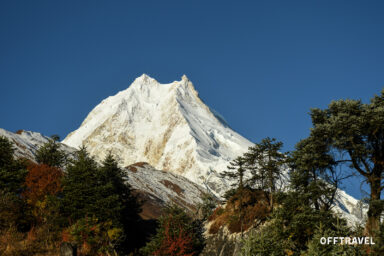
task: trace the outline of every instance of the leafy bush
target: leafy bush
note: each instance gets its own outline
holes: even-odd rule
[[[77,245],[77,247],[79,250],[79,255],[95,255],[111,253],[116,253],[115,248],[117,244],[122,238],[123,233],[122,229],[117,228],[113,227],[111,221],[105,222],[99,222],[95,217],[91,218],[86,217],[79,220],[74,224],[68,228],[63,231],[62,236],[62,241]]]
[[[260,256],[269,255],[362,255],[360,254],[347,254],[360,250],[344,246],[328,246],[320,245],[320,236],[340,236],[345,237],[353,234],[353,231],[347,226],[345,221],[336,217],[329,211],[317,210],[310,206],[303,203],[303,196],[295,192],[289,192],[288,194],[284,194],[279,197],[279,205],[270,217],[265,227],[264,227],[255,234],[252,235],[244,241],[243,255],[258,255]],[[322,254],[316,254],[316,253],[325,252]]]
[[[181,209],[175,206],[169,206],[159,220],[159,226],[156,234],[146,246],[141,249],[141,253],[145,255],[168,256],[198,255],[202,250],[204,246],[204,239],[202,233],[202,223],[193,219],[189,216]]]
[[[248,188],[244,188],[243,190],[237,190],[227,201],[224,209],[222,206],[216,208],[208,219],[211,223],[209,230],[209,234],[216,234],[222,226],[227,226],[231,233],[236,233],[248,230],[252,226],[260,224],[264,222],[271,211],[269,206],[268,199],[264,191]]]
[[[49,235],[48,233],[50,228],[46,225],[42,225],[38,227],[33,227],[27,232],[20,232],[14,227],[0,231],[0,255],[5,256],[22,256],[45,255],[58,255],[59,241],[58,237]]]
[[[61,180],[63,176],[63,172],[58,168],[49,166],[45,164],[33,164],[27,167],[28,173],[25,180],[25,186],[26,188],[23,194],[30,204],[34,204],[38,201],[43,201],[46,196],[51,195],[55,195],[62,191]]]
[[[289,238],[287,239],[278,239],[279,235],[277,230],[272,226],[268,225],[262,229],[255,234],[251,234],[248,238],[243,241],[242,255],[247,256],[282,256],[293,255],[292,249],[294,246],[292,242]]]
[[[4,191],[5,190],[0,190],[0,230],[6,229],[13,227],[17,228],[20,231],[24,231],[29,228],[29,222],[31,221],[31,217],[28,215],[27,206],[23,200],[18,196],[13,193]]]

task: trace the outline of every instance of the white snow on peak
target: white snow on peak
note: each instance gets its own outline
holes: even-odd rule
[[[104,100],[91,111],[78,129],[71,133],[63,140],[64,144],[77,148],[83,145],[99,160],[103,159],[106,153],[111,151],[123,166],[139,162],[147,162],[156,168],[180,174],[220,195],[229,186],[219,177],[219,173],[226,169],[229,161],[246,151],[252,143],[231,129],[220,116],[203,103],[193,85],[186,75],[182,76],[181,80],[166,84],[162,84],[147,75],[143,75],[135,79],[128,88]]]
[[[142,74],[141,76],[135,79],[134,83],[137,82],[135,83],[149,84],[158,83],[155,79],[151,77],[146,74]]]
[[[156,169],[168,171],[185,177],[221,197],[229,187],[228,182],[220,177],[220,173],[226,170],[229,162],[246,151],[252,143],[231,129],[220,115],[203,103],[192,83],[184,74],[181,80],[166,84],[162,84],[147,75],[143,75],[135,79],[127,89],[105,99],[90,112],[79,128],[68,135],[62,142],[66,145],[77,148],[84,145],[95,159],[101,161],[110,151],[123,167],[139,162],[147,162]],[[366,210],[361,210],[357,200],[340,190],[336,205],[335,211],[347,218],[350,223],[357,223]]]
[[[182,77],[182,81],[189,81],[188,77],[184,74]]]

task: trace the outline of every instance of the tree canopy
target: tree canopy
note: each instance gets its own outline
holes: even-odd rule
[[[64,151],[60,150],[60,145],[55,139],[56,137],[52,138],[54,139],[49,139],[49,141],[39,148],[36,153],[36,161],[41,164],[45,164],[53,167],[62,168],[66,163],[66,159],[67,157]]]
[[[22,160],[18,160],[14,159],[14,151],[13,144],[6,137],[0,136],[0,189],[5,191],[14,193],[18,194],[22,192],[22,185],[26,176],[27,172],[25,164]]]
[[[370,187],[370,196],[368,216],[366,230],[370,235],[379,229],[380,216],[383,210],[383,203],[381,199],[381,193],[384,187],[383,183],[384,173],[384,89],[379,96],[374,96],[368,104],[361,103],[361,100],[340,100],[331,102],[327,109],[312,109],[311,112],[313,127],[311,131],[311,136],[322,139],[327,147],[327,151],[333,155],[337,164],[347,163],[361,176],[365,178]]]

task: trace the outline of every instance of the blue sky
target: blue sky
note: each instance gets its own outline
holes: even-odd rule
[[[191,79],[203,100],[211,107],[221,113],[235,130],[252,141],[257,141],[268,136],[284,141],[286,150],[291,150],[297,141],[308,135],[311,124],[308,112],[313,107],[325,108],[330,101],[343,98],[361,99],[365,102],[384,88],[384,1],[378,1],[202,1],[0,1],[0,127],[12,131],[20,129],[38,131],[46,135],[59,134],[62,138],[78,127],[91,109],[103,99],[124,89],[139,75],[146,73],[161,82],[177,81],[184,73]],[[349,193],[360,196],[355,182],[346,186]]]

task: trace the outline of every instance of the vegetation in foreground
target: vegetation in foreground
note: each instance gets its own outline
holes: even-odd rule
[[[213,212],[213,199],[205,198],[202,207],[202,220],[207,219],[210,223],[208,233],[213,234],[226,227],[230,232],[244,234],[241,253],[245,255],[384,255],[384,226],[381,221],[384,204],[381,196],[384,173],[384,89],[380,96],[375,96],[368,105],[356,100],[341,100],[332,102],[326,110],[311,109],[313,127],[309,136],[298,143],[293,152],[281,153],[282,143],[271,138],[266,138],[249,149],[245,154],[234,159],[222,177],[233,182],[233,189],[227,192],[225,205],[218,206]],[[125,180],[124,174],[112,156],[108,155],[101,165],[97,164],[83,147],[70,158],[59,149],[59,144],[53,139],[38,150],[36,156],[37,164],[25,159],[14,159],[12,142],[0,136],[0,255],[59,255],[58,248],[64,243],[78,246],[78,255],[200,255],[205,245],[202,222],[174,206],[169,206],[158,221],[158,228],[150,237],[141,232],[143,223],[139,216],[140,204]],[[365,227],[351,227],[341,218],[332,212],[340,183],[352,175],[360,175],[370,187],[368,216]],[[320,245],[320,237],[371,236],[375,242],[374,246]],[[283,169],[290,170],[287,176]]]
[[[219,206],[210,218],[214,221],[210,228],[211,233],[217,232],[218,228],[224,225],[231,231],[243,232],[251,225],[248,216],[252,215],[249,206],[249,190],[261,190],[266,194],[257,201],[267,201],[268,208],[271,213],[263,226],[244,240],[243,255],[384,255],[382,217],[384,204],[381,195],[383,189],[384,167],[384,89],[380,96],[373,97],[368,105],[358,100],[341,100],[332,102],[326,110],[311,109],[313,127],[308,138],[301,140],[292,152],[280,153],[282,143],[267,137],[252,147],[243,155],[231,162],[227,172],[223,172],[223,177],[234,181],[234,189],[226,194],[229,199],[225,207]],[[370,187],[368,216],[365,227],[348,227],[345,222],[331,211],[336,201],[337,191],[342,181],[354,175],[360,175]],[[329,236],[354,237],[370,236],[375,242],[374,246],[320,245],[320,238]],[[284,177],[282,169],[290,169],[289,177]],[[254,217],[254,223],[260,223],[264,216]],[[237,221],[236,229],[232,228]]]

